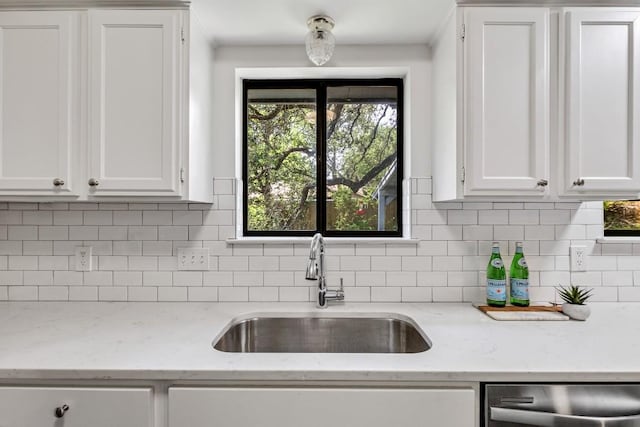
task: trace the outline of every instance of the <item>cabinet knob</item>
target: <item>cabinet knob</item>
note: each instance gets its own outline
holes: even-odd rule
[[[585,183],[584,179],[580,178],[576,180],[573,183],[574,186],[583,186]]]
[[[67,404],[63,404],[62,406],[56,408],[54,413],[56,418],[62,418],[66,412],[70,409],[68,405]]]
[[[537,182],[537,186],[540,187],[546,187],[548,184],[548,180],[544,179],[541,179]]]
[[[57,187],[64,186],[65,182],[63,179],[59,178],[55,178],[53,181],[53,185]]]
[[[88,185],[92,187],[97,187],[99,185],[99,181],[96,179],[94,178],[90,178],[88,182]]]

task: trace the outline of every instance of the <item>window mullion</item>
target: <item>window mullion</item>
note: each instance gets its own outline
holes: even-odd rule
[[[317,150],[317,192],[317,225],[318,231],[325,233],[327,228],[327,219],[326,215],[327,211],[326,202],[327,198],[326,189],[326,158],[327,154],[326,139],[327,132],[326,131],[327,90],[325,84],[319,84],[317,88],[316,106],[317,128],[317,140],[316,144]]]

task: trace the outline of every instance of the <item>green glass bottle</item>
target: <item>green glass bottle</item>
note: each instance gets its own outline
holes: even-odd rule
[[[505,306],[507,297],[506,293],[506,274],[503,262],[500,255],[500,249],[499,242],[492,242],[492,251],[488,266],[487,267],[487,302],[488,306],[501,307]]]
[[[529,297],[529,273],[527,264],[523,252],[522,242],[516,242],[516,251],[510,267],[510,303],[517,306],[529,306],[530,302]]]

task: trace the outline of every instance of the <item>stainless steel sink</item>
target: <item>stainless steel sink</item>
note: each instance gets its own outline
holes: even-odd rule
[[[317,353],[417,353],[427,351],[431,346],[430,340],[415,322],[407,317],[393,314],[375,315],[360,314],[356,315],[306,316],[270,315],[251,315],[232,321],[215,340],[213,345],[216,350],[227,352]]]

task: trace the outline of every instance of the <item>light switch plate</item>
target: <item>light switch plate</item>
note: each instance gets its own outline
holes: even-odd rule
[[[79,246],[75,248],[75,271],[92,271],[92,246]]]
[[[189,270],[204,271],[209,270],[209,248],[178,248],[178,270]]]

